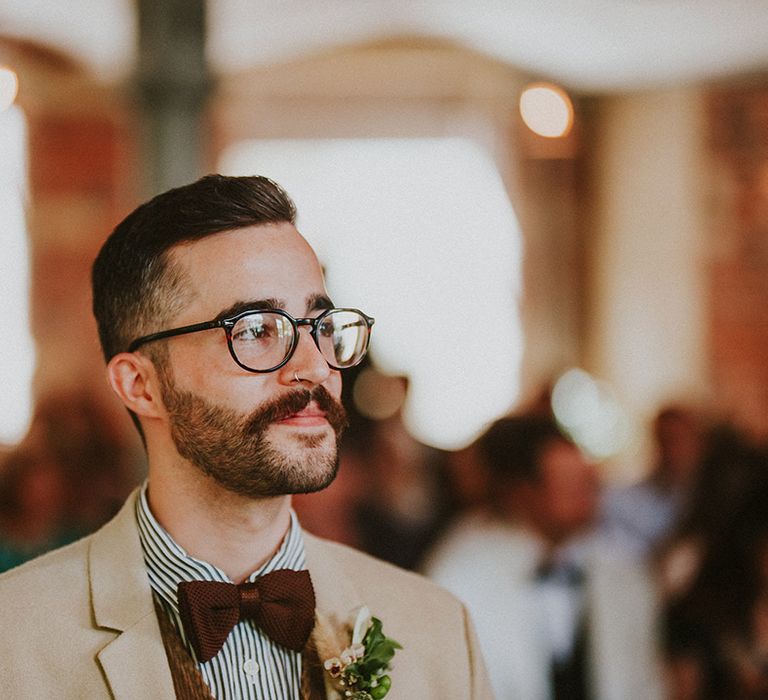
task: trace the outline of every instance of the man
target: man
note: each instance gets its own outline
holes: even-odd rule
[[[575,445],[566,439],[550,419],[536,416],[518,416],[498,420],[480,439],[477,446],[495,488],[492,512],[471,516],[456,525],[427,560],[427,573],[466,602],[473,616],[496,696],[500,700],[616,700],[652,700],[661,696],[654,627],[656,613],[653,592],[644,573],[618,559],[590,534],[596,515],[598,493],[596,473]]]
[[[702,418],[693,409],[670,404],[659,411],[653,423],[653,434],[656,450],[656,459],[650,474],[639,482],[628,486],[611,488],[604,494],[602,508],[602,527],[607,536],[614,538],[618,545],[640,560],[648,559],[671,533],[687,505],[691,490],[704,457],[707,435]]]
[[[212,176],[160,195],[137,209],[119,224],[100,252],[93,269],[94,308],[111,385],[138,425],[148,454],[148,483],[131,497],[117,517],[94,535],[0,577],[3,697],[18,698],[200,698],[331,698],[358,686],[341,672],[366,650],[355,643],[373,626],[366,612],[383,622],[383,634],[401,643],[386,679],[379,677],[386,665],[364,657],[374,670],[357,667],[371,691],[354,697],[382,697],[391,682],[390,698],[490,698],[483,667],[465,609],[447,593],[416,576],[302,532],[290,506],[290,494],[320,490],[334,479],[338,441],[346,419],[340,403],[341,369],[357,364],[366,352],[373,319],[354,309],[335,309],[327,295],[316,255],[294,227],[295,206],[279,186],[267,179]]]

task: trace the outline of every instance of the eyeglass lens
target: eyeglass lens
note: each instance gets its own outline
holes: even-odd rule
[[[291,351],[296,331],[294,325],[286,316],[273,312],[266,311],[249,313],[238,320],[231,331],[232,348],[239,362],[250,369],[261,371],[269,370],[282,363]],[[366,320],[358,312],[349,310],[336,310],[325,314],[318,325],[315,337],[320,352],[332,367],[341,369],[353,366],[361,360],[366,350],[369,330]]]

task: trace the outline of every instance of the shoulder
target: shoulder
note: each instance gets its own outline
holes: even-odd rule
[[[396,639],[422,643],[428,638],[441,637],[448,644],[461,646],[466,641],[467,625],[467,613],[462,602],[446,589],[418,574],[404,570],[343,545],[310,537],[306,541],[309,569],[316,586],[319,607],[348,615],[354,609],[364,606],[375,616],[383,620],[386,630],[393,632]]]
[[[611,486],[605,489],[601,498],[601,507],[604,517],[612,518],[625,519],[644,514],[648,511],[666,507],[671,500],[668,494],[660,490],[652,480],[646,479],[642,481],[627,485]]]
[[[115,636],[112,631],[94,628],[88,571],[88,553],[92,536],[44,555],[0,575],[0,627],[4,632],[0,637],[0,656],[4,659],[3,697],[54,697],[67,698],[84,697],[95,698],[105,696],[103,675],[95,659],[99,652]]]
[[[364,604],[372,615],[382,621],[385,634],[397,640],[404,649],[395,656],[392,674],[393,683],[408,690],[411,696],[425,699],[455,697],[484,699],[491,696],[485,685],[485,671],[468,614],[463,604],[447,590],[417,574],[387,563],[343,545],[320,539],[305,533],[308,566],[316,587],[318,609],[348,613],[334,621],[351,623],[355,617],[348,615]]]
[[[621,601],[621,605],[645,604],[652,605],[657,597],[657,584],[654,573],[650,566],[612,538],[599,533],[595,533],[585,562],[587,570],[589,585],[597,599],[605,596],[612,601]]]
[[[88,570],[88,551],[90,538],[86,538],[48,553],[8,571],[0,575],[0,600],[13,603],[0,605],[0,628],[14,631],[12,636],[7,635],[0,642],[0,650],[9,642],[21,649],[29,644],[36,648],[41,641],[40,629],[46,628],[52,635],[58,634],[67,639],[75,629],[89,628],[91,612]]]
[[[14,604],[0,605],[0,628],[14,631],[13,635],[6,635],[0,642],[0,649],[4,649],[7,642],[24,649],[28,644],[37,647],[39,643],[45,644],[40,629],[45,629],[52,635],[59,634],[68,639],[73,630],[85,626],[90,627],[90,601],[88,571],[88,553],[89,537],[59,549],[50,552],[6,572],[0,576],[0,600],[10,601]]]
[[[332,561],[340,576],[344,577],[368,597],[395,602],[401,605],[411,599],[430,603],[434,605],[459,608],[461,604],[448,591],[422,576],[371,556],[348,546],[322,539],[305,533],[305,544],[315,559],[319,556]]]
[[[9,595],[15,591],[25,599],[39,600],[39,594],[47,590],[59,595],[80,590],[87,591],[87,554],[91,537],[89,536],[61,548],[54,550],[12,569],[0,575],[0,595]]]

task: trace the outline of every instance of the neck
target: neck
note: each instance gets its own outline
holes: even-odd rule
[[[162,469],[154,469],[150,460],[148,497],[150,508],[157,521],[190,556],[217,566],[235,583],[242,582],[277,551],[290,526],[290,495],[258,499],[252,499],[235,494],[223,488],[211,478],[203,474],[194,466],[186,462],[170,468],[166,463]]]

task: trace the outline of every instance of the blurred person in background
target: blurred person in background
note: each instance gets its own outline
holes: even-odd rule
[[[138,441],[128,439],[116,424],[114,411],[103,405],[99,399],[87,393],[61,390],[42,397],[37,403],[28,435],[25,441],[34,445],[37,452],[59,465],[65,477],[65,516],[67,530],[84,535],[96,530],[114,516],[132,489],[139,483],[145,472],[145,460],[138,450]]]
[[[677,405],[671,405],[660,409],[652,425],[656,458],[650,474],[640,482],[627,487],[606,488],[602,501],[602,529],[628,553],[640,559],[646,559],[668,534],[680,516],[701,463],[706,441],[706,435],[702,419],[694,410]]]
[[[748,498],[756,483],[760,483],[764,469],[763,453],[748,441],[741,432],[729,425],[721,425],[710,431],[708,444],[685,506],[667,538],[660,544],[653,557],[662,595],[665,601],[671,601],[685,595],[695,580],[703,561],[710,552],[728,546],[724,536],[735,513],[739,511]]]
[[[350,424],[345,433],[339,449],[339,467],[337,475],[332,484],[320,492],[309,494],[295,494],[292,500],[293,506],[303,526],[315,535],[356,548],[363,549],[363,543],[358,522],[358,513],[365,499],[366,486],[365,477],[365,466],[363,462],[370,452],[358,444],[367,437],[367,432],[361,433],[358,422]]]
[[[412,437],[398,414],[386,420],[372,422],[368,441],[365,445],[358,443],[355,458],[362,467],[365,486],[356,519],[363,549],[373,555],[408,569],[415,569],[435,539],[445,520],[449,502],[445,483],[441,480],[443,453],[421,443]]]
[[[768,697],[768,457],[730,427],[716,431],[694,487],[690,506],[657,560],[665,598],[664,627],[670,697],[675,700],[755,700]]]
[[[344,506],[343,514],[330,509],[318,533],[336,539],[331,530],[345,520],[345,536],[352,537],[360,548],[372,555],[408,569],[415,569],[453,512],[454,502],[446,475],[447,453],[422,443],[410,434],[403,417],[403,410],[409,389],[409,382],[406,376],[385,374],[364,361],[360,368],[354,368],[344,390],[345,405],[349,407],[349,426],[340,445],[340,478],[349,480],[354,489]],[[299,507],[303,508],[305,499],[299,499]]]
[[[596,472],[577,447],[562,435],[552,420],[537,414],[501,418],[479,439],[477,448],[486,461],[493,487],[490,508],[459,520],[427,559],[425,572],[465,601],[474,618],[494,689],[499,700],[651,700],[661,697],[661,677],[656,634],[656,601],[650,577],[642,567],[619,556],[595,534],[599,486]]]
[[[96,530],[114,515],[129,492],[139,482],[139,461],[110,419],[111,412],[90,395],[62,390],[43,396],[37,403],[29,431],[19,447],[9,455],[0,466],[0,570],[7,570],[27,560]]]
[[[47,456],[34,453],[30,450],[20,448],[4,457],[0,466],[0,571],[5,571],[49,550],[64,545],[76,538],[76,533],[66,522],[68,485],[64,471],[59,463]]]

